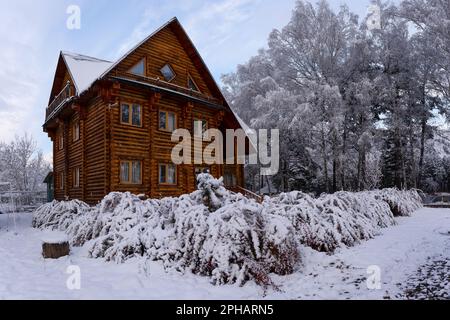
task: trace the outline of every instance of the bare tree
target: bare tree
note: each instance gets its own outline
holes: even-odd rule
[[[43,155],[42,151],[37,149],[37,145],[33,137],[25,133],[23,136],[16,136],[14,141],[10,143],[0,143],[0,179],[11,183],[13,189],[17,191],[32,192],[44,190],[43,180],[45,176],[51,169],[50,164],[45,161]]]

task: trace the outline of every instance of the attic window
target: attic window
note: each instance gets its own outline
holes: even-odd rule
[[[188,88],[191,90],[195,91],[200,92],[198,88],[198,87],[195,82],[191,76],[192,75],[188,75]]]
[[[141,60],[129,70],[129,72],[134,74],[137,75],[145,76],[145,58]]]
[[[173,80],[176,76],[175,72],[169,64],[167,64],[163,66],[160,71],[161,73],[164,77],[167,82],[169,82]]]

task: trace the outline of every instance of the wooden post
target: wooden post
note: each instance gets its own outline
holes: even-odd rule
[[[64,146],[63,150],[64,154],[64,200],[66,200],[70,197],[69,192],[69,181],[70,183],[69,174],[70,169],[69,148],[69,136],[70,124],[68,118],[63,121],[63,141]]]
[[[195,189],[195,177],[193,177],[195,169],[192,165],[185,164],[183,172],[184,176],[185,188],[184,192],[187,193],[193,192]],[[194,104],[191,102],[187,102],[183,107],[182,111],[183,119],[183,128],[191,131],[193,135],[193,114]]]
[[[150,95],[148,104],[149,108],[149,127],[150,141],[153,142],[155,137],[158,124],[158,105],[162,97],[161,93],[153,92]],[[157,169],[157,163],[154,157],[155,155],[155,144],[151,143],[149,147],[149,151],[150,153],[149,158],[150,160],[148,164],[150,170],[149,171],[150,175],[149,179],[150,185],[150,190],[148,190],[149,195],[151,198],[155,198],[156,194],[154,185],[155,187],[158,183],[157,178],[157,170],[154,176],[154,170]]]

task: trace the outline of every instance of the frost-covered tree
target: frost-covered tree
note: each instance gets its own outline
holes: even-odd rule
[[[344,190],[365,190],[379,187],[420,188],[425,185],[426,151],[439,127],[431,125],[437,114],[447,115],[449,108],[449,86],[450,72],[448,54],[448,1],[430,0],[405,0],[397,6],[375,1],[382,9],[381,29],[369,30],[364,19],[358,19],[345,5],[336,12],[323,0],[315,5],[306,1],[297,1],[292,17],[285,27],[270,34],[267,49],[261,51],[247,63],[239,66],[236,72],[223,77],[226,94],[239,115],[254,128],[280,128],[281,146],[280,172],[271,179],[278,191],[300,190],[317,193]],[[436,173],[435,182],[442,187],[442,177]],[[427,186],[430,179],[427,172]]]
[[[224,188],[223,179],[216,179],[208,173],[202,173],[197,176],[198,189],[201,193],[202,198],[203,202],[208,208],[212,213],[222,207],[224,203],[224,199],[227,194],[227,190]]]
[[[38,149],[35,141],[32,136],[26,134],[22,136],[16,136],[15,140],[9,143],[0,143],[0,180],[11,183],[13,189],[17,191],[32,192],[45,190],[43,183],[45,177],[51,169],[49,164],[44,159],[42,151]]]

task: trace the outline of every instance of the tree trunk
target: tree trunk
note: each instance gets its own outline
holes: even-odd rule
[[[366,147],[364,146],[363,148],[361,164],[362,176],[362,190],[365,190],[367,186],[367,178],[366,174],[367,170],[366,165]]]
[[[358,174],[357,178],[358,184],[357,189],[360,191],[364,190],[366,186],[366,153],[365,146],[362,146],[358,153],[359,154],[358,158]]]
[[[328,161],[326,153],[326,146],[325,133],[322,124],[322,146],[323,164],[324,168],[322,169],[324,170],[325,184],[326,192],[329,193],[329,186],[328,167]]]
[[[414,141],[413,126],[411,125],[409,132],[410,138],[409,136],[410,147],[411,167],[411,172],[412,178],[411,176],[412,186],[415,188],[417,188],[417,175],[415,158],[414,149]]]
[[[344,127],[342,141],[343,141],[342,148],[342,160],[345,164],[346,159],[347,139],[347,124],[348,118],[346,114],[344,121]],[[341,165],[341,179],[342,187],[343,191],[347,190],[346,178],[345,165]]]
[[[421,134],[420,153],[419,165],[418,174],[418,183],[417,181],[418,188],[422,188],[423,184],[423,172],[424,158],[425,148],[426,128],[427,121],[424,116],[422,120],[421,125]]]
[[[402,140],[400,137],[400,145],[399,152],[400,150],[401,168],[402,184],[400,188],[400,189],[404,189],[407,188],[407,184],[406,169],[405,159]]]
[[[335,157],[333,157],[333,169],[332,176],[333,174],[332,181],[332,191],[333,193],[337,191],[337,162]]]

